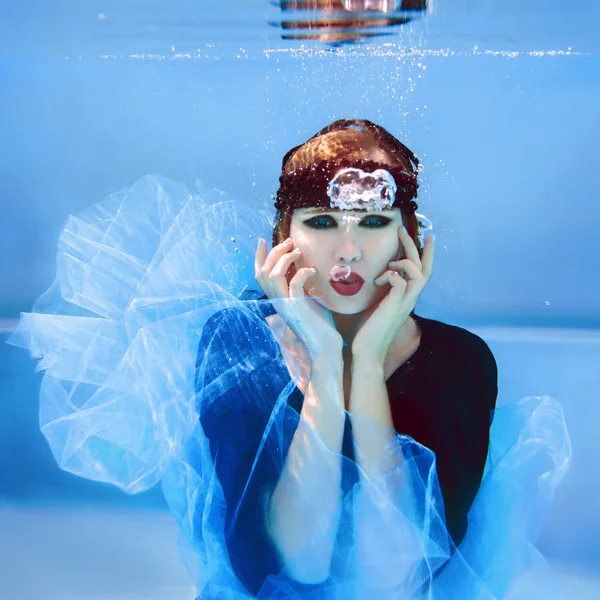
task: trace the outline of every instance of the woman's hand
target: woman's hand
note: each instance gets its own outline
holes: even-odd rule
[[[390,285],[391,289],[368,318],[360,327],[353,341],[352,348],[353,358],[383,367],[385,359],[393,341],[413,310],[420,295],[431,276],[434,254],[434,236],[430,235],[426,240],[421,259],[416,245],[404,228],[398,228],[400,242],[404,248],[406,258],[388,263],[389,269],[374,281],[378,285]],[[398,273],[403,271],[403,277]]]
[[[330,312],[315,300],[305,299],[304,285],[308,279],[316,273],[316,268],[299,268],[288,284],[285,276],[291,265],[303,255],[299,248],[294,249],[292,240],[277,245],[267,254],[267,243],[261,240],[255,256],[255,277],[258,284],[269,299],[281,298],[300,299],[296,302],[283,302],[275,304],[276,310],[303,345],[312,363],[319,357],[340,357],[344,341],[336,329]]]

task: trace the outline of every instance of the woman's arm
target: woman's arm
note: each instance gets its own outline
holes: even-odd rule
[[[387,389],[385,382],[383,365],[354,356],[352,364],[352,383],[350,397],[349,410],[351,414],[353,435],[356,451],[356,461],[365,475],[370,476],[374,474],[374,470],[387,443],[395,437],[394,425],[392,417]],[[381,465],[384,471],[394,465]]]
[[[341,354],[338,360],[333,360],[329,357],[317,358],[313,363],[301,413],[300,423],[295,433],[279,480],[271,497],[267,512],[268,529],[286,566],[285,571],[288,576],[302,583],[313,584],[322,582],[328,577],[341,511],[341,452],[345,419],[342,376],[343,364]]]
[[[273,339],[266,324],[246,311],[226,308],[212,316],[204,326],[199,346],[196,387],[199,417],[203,432],[208,440],[213,463],[226,503],[223,526],[228,554],[235,575],[251,594],[257,595],[268,577],[280,575],[283,566],[279,554],[267,529],[265,515],[268,503],[281,473],[284,461],[296,428],[294,419],[283,419],[269,429],[268,425],[278,396],[290,381],[286,370],[277,368],[272,359],[277,350],[277,344]],[[205,529],[206,513],[192,509],[195,528],[201,538]],[[208,486],[212,478],[209,473],[201,473]],[[282,407],[292,415],[296,414],[291,407]],[[216,543],[210,537],[202,543]]]
[[[199,353],[197,386],[200,397],[211,401],[199,404],[200,421],[211,446],[211,453],[226,502],[225,531],[229,555],[236,575],[251,593],[258,594],[267,576],[281,574],[300,584],[320,583],[327,578],[339,521],[341,492],[341,451],[345,418],[343,404],[341,352],[337,362],[330,357],[314,358],[299,421],[294,418],[279,419],[269,430],[269,424],[276,398],[290,381],[286,369],[276,369],[272,359],[277,347],[267,327],[237,310],[226,310],[211,318],[204,328]],[[297,418],[297,413],[289,406],[283,408]],[[307,548],[297,556],[298,549],[303,545]]]
[[[351,414],[353,436],[360,483],[354,496],[353,514],[357,560],[370,578],[392,588],[412,585],[411,575],[416,564],[410,556],[418,557],[422,551],[419,547],[415,528],[418,524],[413,513],[415,506],[413,489],[409,472],[404,472],[405,457],[399,444],[394,442],[396,437],[385,380],[383,365],[354,356],[349,410]],[[394,441],[387,452],[385,447]]]

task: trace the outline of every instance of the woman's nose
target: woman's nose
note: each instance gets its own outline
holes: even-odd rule
[[[341,239],[336,251],[336,261],[341,264],[346,264],[350,262],[355,262],[359,260],[361,256],[361,252],[356,241],[352,235],[346,235]]]

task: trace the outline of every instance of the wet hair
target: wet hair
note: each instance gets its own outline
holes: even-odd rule
[[[374,159],[384,165],[389,165],[390,170],[403,171],[414,180],[414,196],[416,196],[418,164],[418,160],[411,151],[384,128],[369,121],[356,119],[352,120],[337,120],[321,130],[304,143],[289,150],[283,158],[280,182],[290,174],[311,168],[311,166],[325,163],[343,168],[353,163],[360,164]],[[281,206],[282,202],[278,201],[279,207],[274,217],[272,241],[273,247],[289,237],[292,217],[294,210],[294,206]],[[419,225],[415,210],[416,205],[413,201],[412,206],[408,203],[405,210],[401,205],[402,221],[418,249],[420,255],[422,250],[419,239]],[[278,197],[282,194],[279,190]]]

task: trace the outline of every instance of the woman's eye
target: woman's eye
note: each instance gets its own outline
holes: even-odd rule
[[[315,217],[305,222],[308,226],[316,229],[320,229],[329,228],[329,226],[334,226],[337,224],[331,218]]]
[[[360,224],[366,227],[373,228],[385,227],[390,221],[390,219],[383,217],[374,217],[370,218],[367,218]]]
[[[305,224],[314,229],[328,229],[337,226],[337,222],[330,217],[315,217],[304,222]],[[377,217],[367,217],[360,222],[360,227],[373,228],[381,228],[386,226],[392,221],[389,218],[376,216]]]

